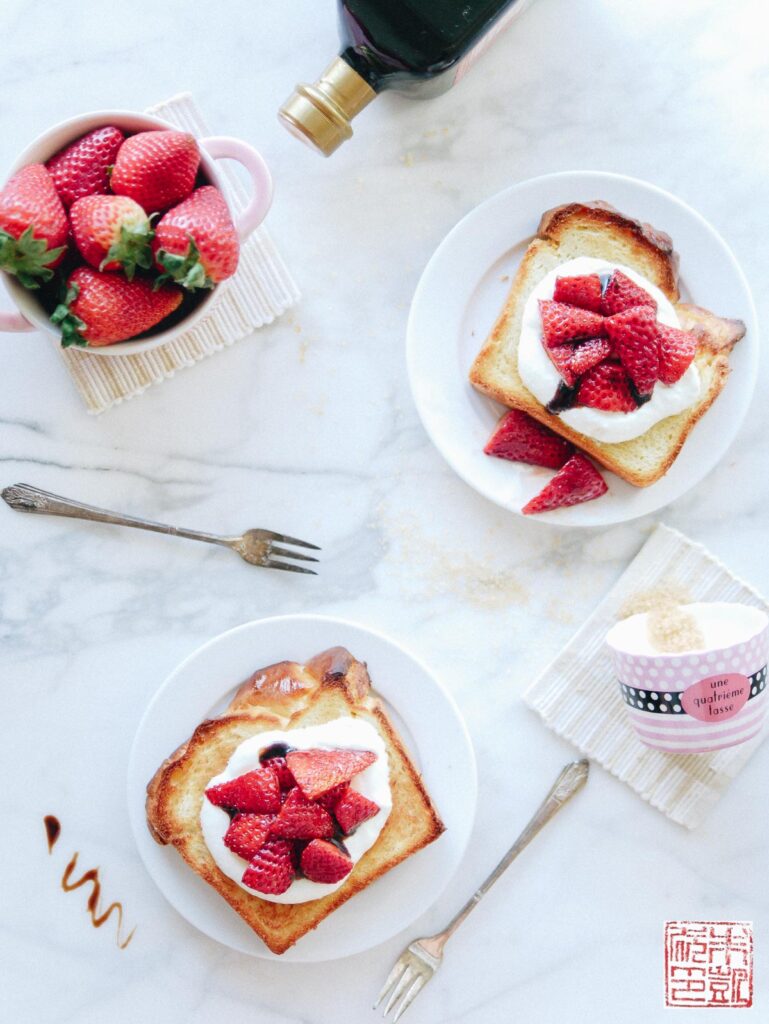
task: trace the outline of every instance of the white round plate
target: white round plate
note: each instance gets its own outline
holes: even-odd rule
[[[672,195],[643,181],[609,173],[581,171],[553,174],[525,181],[498,194],[469,213],[446,237],[428,263],[415,293],[408,322],[407,351],[410,381],[415,402],[427,432],[442,455],[466,483],[497,504],[516,513],[552,477],[552,471],[485,456],[483,448],[504,408],[476,391],[468,381],[468,371],[502,307],[515,272],[544,211],[563,203],[603,199],[631,217],[648,222],[671,236],[680,258],[682,298],[746,323],[747,333],[731,356],[732,373],[723,392],[695,428],[667,475],[649,488],[635,488],[607,472],[608,493],[597,500],[537,516],[533,520],[572,526],[600,526],[632,519],[666,506],[704,478],[724,455],[747,413],[757,374],[758,342],[756,315],[749,287],[732,253],[718,234],[700,215]]]
[[[128,804],[135,839],[146,867],[165,897],[191,924],[223,944],[261,958],[294,962],[315,962],[350,956],[387,940],[406,927],[436,901],[458,866],[472,831],[476,800],[476,767],[471,741],[454,701],[424,666],[389,638],[354,623],[318,615],[289,615],[250,622],[216,637],[194,652],[174,670],[155,695],[141,722],[132,749],[128,773]],[[397,729],[423,775],[425,783],[447,828],[440,838],[402,863],[343,905],[281,957],[274,956],[223,899],[184,863],[173,847],[159,847],[148,833],[145,815],[145,786],[163,760],[206,718],[221,712],[237,686],[256,669],[282,660],[305,661],[317,653],[340,644],[368,664],[374,686],[388,706]]]

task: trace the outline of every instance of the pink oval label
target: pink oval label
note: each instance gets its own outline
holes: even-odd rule
[[[718,723],[734,717],[746,703],[750,690],[750,683],[748,677],[738,672],[713,676],[703,679],[689,687],[682,693],[681,702],[686,713],[703,722]]]

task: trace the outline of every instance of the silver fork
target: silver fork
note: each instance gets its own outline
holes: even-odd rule
[[[565,766],[539,808],[509,850],[480,887],[458,912],[443,931],[435,935],[418,939],[411,943],[396,962],[387,979],[374,1006],[375,1010],[390,992],[383,1012],[384,1018],[393,1010],[392,1024],[397,1022],[441,965],[444,947],[449,939],[511,863],[575,793],[581,789],[587,780],[590,762],[583,759]]]
[[[318,546],[296,538],[262,529],[249,529],[242,536],[227,537],[186,529],[109,511],[84,504],[20,483],[5,488],[1,493],[4,500],[11,508],[24,512],[73,518],[131,527],[227,547],[232,549],[250,564],[278,570],[317,575],[314,570],[290,563],[282,559],[310,562],[317,562],[318,558],[277,545],[286,544],[313,550],[321,550]]]

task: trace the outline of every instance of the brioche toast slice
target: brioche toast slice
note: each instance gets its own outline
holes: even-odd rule
[[[702,308],[680,301],[678,286],[678,259],[669,236],[620,213],[608,204],[598,202],[574,203],[555,208],[543,214],[535,237],[527,249],[499,317],[470,370],[469,379],[475,388],[506,406],[522,410],[578,446],[598,462],[635,486],[645,487],[659,480],[670,468],[695,424],[708,410],[727,382],[730,350],[746,331],[742,321],[721,318]],[[599,442],[567,426],[559,416],[550,413],[525,386],[518,372],[517,349],[523,312],[529,294],[544,276],[563,262],[582,256],[595,257],[631,267],[652,282],[673,302],[682,328],[698,335],[696,362],[702,379],[701,394],[693,406],[663,420],[638,437],[621,443]]]
[[[152,835],[161,844],[172,844],[190,867],[218,892],[277,955],[284,952],[347,900],[364,889],[376,879],[437,838],[445,829],[409,756],[378,698],[372,693],[367,668],[343,648],[331,648],[303,665],[286,661],[256,672],[242,685],[223,714],[198,726],[191,737],[162,764],[147,787],[147,822]],[[374,845],[360,858],[340,888],[319,899],[299,904],[274,903],[247,892],[219,870],[205,843],[200,824],[200,812],[208,782],[223,770],[235,749],[245,740],[265,730],[294,728],[324,723],[342,716],[361,718],[373,725],[384,739],[389,763],[392,809]]]

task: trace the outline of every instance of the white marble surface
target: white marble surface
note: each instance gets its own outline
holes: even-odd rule
[[[263,524],[313,539],[325,547],[318,580],[256,572],[214,548],[0,511],[2,670],[2,1017],[20,1024],[245,1021],[286,1024],[376,1020],[368,1007],[403,939],[344,962],[306,967],[259,962],[219,947],[192,929],[163,902],[135,853],[126,815],[123,778],[131,739],[150,696],[175,663],[206,638],[245,620],[277,612],[311,610],[350,616],[402,638],[433,666],[460,703],[475,742],[482,776],[475,839],[452,889],[409,935],[434,927],[453,911],[502,852],[571,751],[523,707],[518,697],[621,571],[649,531],[651,519],[603,532],[556,530],[507,515],[470,492],[445,466],[420,428],[407,388],[403,341],[410,296],[431,250],[464,212],[513,181],[560,168],[604,168],[653,180],[699,209],[728,238],[752,283],[761,313],[769,301],[765,190],[767,177],[765,12],[761,0],[540,0],[455,91],[425,105],[384,97],[360,118],[355,139],[324,163],[279,128],[274,111],[294,82],[320,71],[337,46],[331,0],[275,4],[182,2],[122,4],[110,0],[5,0],[0,11],[0,168],[4,174],[19,148],[54,121],[100,106],[140,108],[189,87],[216,131],[244,136],[262,148],[276,173],[277,199],[269,223],[305,294],[296,314],[97,420],[86,416],[53,349],[41,336],[0,337],[0,458],[3,484],[22,480],[97,503],[213,530]],[[662,1022],[662,926],[667,918],[754,919],[759,963],[753,1019],[767,1019],[767,863],[769,840],[765,787],[769,745],[763,745],[706,825],[689,835],[597,769],[587,790],[524,856],[453,944],[442,974],[411,1011],[411,1022]],[[759,397],[737,443],[713,476],[665,512],[664,519],[707,544],[738,573],[768,591],[766,405]],[[85,867],[101,864],[106,898],[121,898],[137,937],[124,953],[116,949],[110,927],[91,929],[80,893],[62,894],[59,873],[75,848]],[[49,859],[40,819],[49,812],[62,818],[63,836]]]

